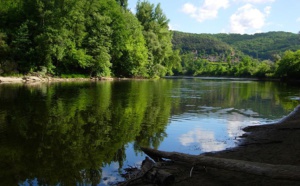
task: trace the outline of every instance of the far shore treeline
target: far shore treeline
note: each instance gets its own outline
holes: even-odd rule
[[[295,80],[300,79],[300,34],[297,34],[285,32],[277,32],[259,33],[251,35],[231,34],[196,34],[174,31],[172,41],[175,49],[180,49],[182,70],[181,72],[175,72],[175,74],[181,74],[197,76],[220,76],[243,77],[270,78],[291,79]]]
[[[23,75],[33,73],[40,75],[47,75],[63,77],[76,77],[81,76],[145,78],[154,78],[169,75],[212,76],[250,77],[267,78],[300,79],[300,35],[286,32],[273,32],[250,35],[230,34],[195,34],[171,31],[168,25],[169,21],[159,4],[156,5],[144,0],[137,2],[135,14],[127,8],[127,0],[5,0],[0,2],[0,76]]]

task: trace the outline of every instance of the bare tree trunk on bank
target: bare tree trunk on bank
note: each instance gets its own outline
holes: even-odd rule
[[[190,163],[194,166],[204,166],[222,169],[226,170],[237,171],[257,175],[270,177],[276,179],[300,180],[300,167],[291,165],[277,165],[262,163],[239,160],[220,158],[201,155],[190,155],[182,153],[174,152],[168,152],[147,148],[142,147],[141,149],[149,156],[155,160],[163,158],[170,159],[176,161],[178,161]]]

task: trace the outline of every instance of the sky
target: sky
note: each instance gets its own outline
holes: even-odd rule
[[[283,31],[297,33],[300,31],[300,0],[147,0],[151,3],[157,5],[159,2],[163,11],[169,20],[169,29],[174,30],[192,33],[229,33],[250,34],[273,31]],[[135,13],[136,4],[138,0],[128,0],[130,10]]]

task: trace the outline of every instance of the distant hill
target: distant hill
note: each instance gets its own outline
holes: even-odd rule
[[[204,53],[204,51],[209,54],[214,53],[212,52],[223,53],[230,52],[234,49],[228,44],[222,41],[216,37],[212,35],[206,34],[194,34],[175,31],[173,35],[173,44],[176,49],[180,49],[183,53],[190,51],[195,51],[197,50]]]
[[[263,60],[274,60],[278,55],[282,55],[286,50],[290,50],[294,51],[300,49],[300,35],[292,33],[286,32],[276,32],[260,33],[251,35],[243,34],[245,35],[237,34],[196,34],[173,31],[173,44],[175,49],[179,49],[182,53],[195,52],[199,52],[203,54],[212,55],[226,55],[230,54],[241,55],[243,53],[252,57],[253,58]]]

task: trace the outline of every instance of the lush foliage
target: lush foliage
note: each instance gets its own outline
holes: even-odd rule
[[[226,62],[211,62],[206,59],[196,58],[193,53],[186,54],[182,56],[182,72],[176,74],[181,75],[179,74],[198,76],[219,76],[242,77],[270,78],[278,78],[286,80],[293,79],[300,79],[300,49],[294,52],[290,51],[286,51],[283,56],[275,62],[268,60],[260,61],[252,58],[248,56],[244,56],[237,62],[228,61]]]
[[[296,34],[281,32],[273,32],[250,35],[230,34],[193,34],[178,32],[174,32],[173,43],[175,48],[181,51],[182,67],[182,72],[176,72],[177,75],[212,76],[223,76],[246,77],[257,77],[262,78],[271,77],[289,79],[287,78],[299,79],[299,52],[292,52],[300,49],[300,36]]]
[[[285,52],[281,60],[278,61],[277,65],[276,76],[277,76],[284,79],[290,78],[295,79],[300,79],[300,50],[295,51],[297,52],[287,51]]]
[[[175,31],[171,32],[168,27],[169,21],[161,8],[160,4],[154,5],[145,0],[137,2],[135,15],[127,9],[128,0],[66,0],[62,1],[54,0],[6,0],[0,2],[0,75],[25,74],[32,72],[62,76],[71,76],[68,74],[79,74],[86,76],[144,77],[148,78],[169,75],[196,75],[250,77],[262,77],[299,78],[297,74],[298,64],[297,52],[292,52],[300,49],[300,35],[286,32],[273,32],[250,35],[230,34],[196,34],[179,32]]]
[[[179,58],[171,57],[173,53],[171,42],[172,36],[167,26],[168,21],[161,9],[159,5],[155,6],[146,1],[138,2],[137,16],[133,15],[127,8],[127,0],[66,0],[62,1],[54,0],[25,0],[23,1],[7,0],[0,2],[0,71],[1,74],[16,72],[23,73],[45,70],[49,73],[57,75],[75,73],[88,74],[92,76],[146,77],[161,76],[172,72],[173,63],[179,62]],[[141,21],[140,12],[145,11],[150,11],[151,15],[145,15]],[[147,27],[145,22],[151,22],[151,26]],[[157,73],[154,69],[164,69]],[[157,40],[152,40],[152,37]]]
[[[206,60],[208,59],[195,58],[193,54],[187,54],[182,56],[182,73],[186,75],[201,76],[219,76],[242,77],[255,77],[264,78],[273,76],[275,68],[275,64],[273,62],[266,60],[262,61],[254,60],[248,56],[244,56],[237,62],[228,61],[226,62],[213,62]]]
[[[231,53],[233,50],[231,46],[224,42],[223,42],[212,35],[208,34],[194,34],[175,31],[173,33],[173,39],[172,41],[174,45],[174,48],[181,50],[182,53],[187,53],[191,51],[197,52],[202,55],[209,54]]]
[[[205,58],[204,54],[214,56],[218,55],[219,56],[224,55],[228,56],[230,54],[235,56],[239,56],[244,54],[249,56],[255,59],[262,60],[267,60],[276,61],[278,58],[278,56],[282,56],[284,52],[288,50],[294,51],[300,49],[300,35],[292,33],[284,32],[277,32],[259,33],[251,35],[243,34],[245,35],[237,34],[198,34],[186,33],[174,31],[174,36],[172,41],[174,45],[174,48],[181,50],[181,53],[187,53],[193,51],[193,52],[197,51],[199,56],[201,55]]]
[[[224,42],[230,44],[234,48],[241,51],[246,54],[256,59],[265,60],[269,60],[276,61],[278,55],[281,56],[285,51],[290,50],[294,51],[300,49],[300,35],[292,33],[286,32],[269,32],[267,33],[257,33],[252,35],[228,34],[220,34],[212,35],[218,38]]]
[[[143,34],[145,38],[148,51],[148,58],[149,62],[148,66],[149,72],[151,76],[162,76],[166,74],[173,75],[172,68],[179,68],[180,57],[178,52],[172,50],[172,44],[171,42],[172,38],[172,34],[168,28],[168,23],[169,21],[164,14],[159,4],[155,6],[146,1],[138,1],[137,6],[137,11],[136,15],[138,19],[141,23],[143,27]]]

